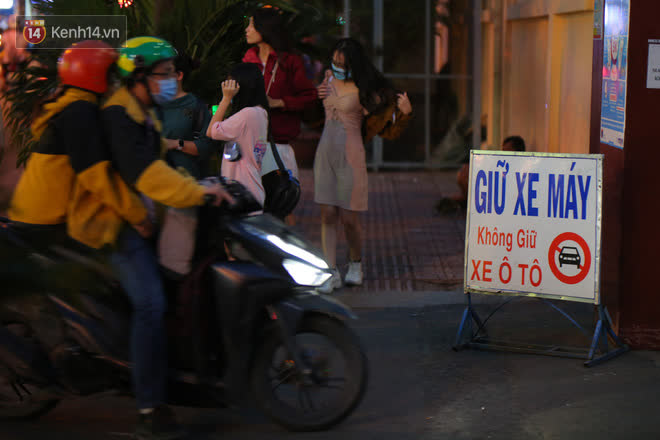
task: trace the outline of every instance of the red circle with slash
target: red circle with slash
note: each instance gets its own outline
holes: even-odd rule
[[[549,248],[548,258],[550,269],[557,279],[566,284],[576,284],[582,281],[586,277],[589,272],[591,261],[591,256],[589,247],[584,239],[576,233],[570,232],[565,232],[556,237],[551,244]],[[559,244],[568,240],[573,241],[577,243],[583,251],[585,256],[584,263],[580,269],[579,273],[573,276],[569,276],[562,273],[557,266],[555,259],[555,252],[561,252]]]

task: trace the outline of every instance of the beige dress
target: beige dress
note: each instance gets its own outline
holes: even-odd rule
[[[339,97],[336,88],[330,83],[330,92],[323,102],[325,108],[326,118],[324,129],[316,153],[314,163],[314,184],[315,192],[314,199],[316,203],[330,205],[353,211],[366,211],[368,207],[368,183],[365,152],[361,132],[363,117],[363,109],[359,101],[359,96],[357,92],[349,93]]]

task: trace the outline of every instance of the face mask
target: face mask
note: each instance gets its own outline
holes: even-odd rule
[[[156,104],[162,105],[172,100],[176,96],[177,90],[177,80],[174,78],[169,78],[165,79],[157,80],[159,87],[159,93],[153,93],[152,96]]]
[[[338,67],[333,63],[331,64],[332,68],[332,72],[334,77],[339,80],[346,80],[347,78],[351,78],[351,76],[350,71],[347,76],[346,71],[346,70]]]

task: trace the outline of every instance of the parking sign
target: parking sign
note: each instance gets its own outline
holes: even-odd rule
[[[466,232],[464,287],[465,292],[534,296],[599,304],[600,253],[602,170],[602,155],[589,155],[472,151],[470,162],[470,180]]]

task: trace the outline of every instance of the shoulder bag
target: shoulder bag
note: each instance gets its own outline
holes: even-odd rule
[[[267,174],[262,177],[262,181],[266,194],[264,205],[264,211],[282,219],[291,213],[297,204],[300,198],[300,183],[283,164],[276,146],[273,142],[269,142],[274,158],[278,165],[278,169]]]

